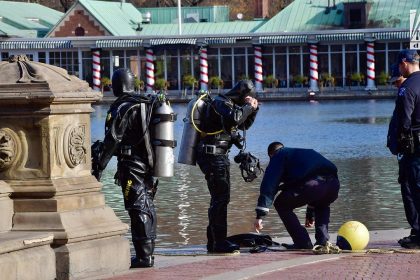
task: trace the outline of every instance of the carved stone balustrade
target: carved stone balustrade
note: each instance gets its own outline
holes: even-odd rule
[[[11,186],[14,211],[12,232],[23,231],[49,232],[54,234],[53,245],[56,258],[57,279],[77,279],[118,273],[129,269],[130,253],[128,240],[122,236],[127,232],[128,226],[119,220],[111,208],[105,205],[104,196],[101,192],[102,185],[91,174],[91,139],[90,114],[92,110],[91,104],[101,98],[101,94],[91,90],[87,83],[67,73],[64,69],[41,63],[29,61],[25,56],[13,56],[8,61],[0,62],[0,178]]]

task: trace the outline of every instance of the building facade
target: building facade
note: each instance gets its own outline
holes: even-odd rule
[[[409,11],[415,3],[400,8],[400,21],[393,20],[395,16],[390,10],[386,20],[379,20],[379,16],[369,17],[377,9],[384,9],[384,4],[393,5],[393,1],[340,1],[334,1],[334,6],[329,6],[330,1],[322,0],[310,2],[297,0],[270,20],[186,23],[182,24],[182,34],[177,24],[150,24],[140,19],[142,14],[130,4],[124,3],[81,0],[74,5],[50,31],[47,38],[27,39],[21,38],[0,40],[1,59],[5,60],[11,55],[24,53],[33,60],[55,65],[67,69],[69,73],[89,82],[92,87],[99,89],[101,78],[110,76],[117,68],[130,67],[138,78],[145,82],[147,89],[152,90],[157,79],[164,79],[169,83],[169,90],[180,91],[184,89],[183,76],[190,75],[197,79],[200,88],[207,89],[209,80],[215,76],[223,80],[225,89],[229,89],[238,81],[244,78],[253,79],[259,91],[274,87],[285,91],[298,87],[304,87],[316,92],[319,88],[333,83],[335,87],[362,86],[368,90],[375,90],[388,75],[390,65],[395,59],[398,51],[409,46]],[[121,17],[127,17],[127,24],[118,27],[114,20],[101,17],[109,11],[118,9]],[[269,76],[274,77],[279,83],[265,84]],[[322,22],[330,20],[330,26]],[[307,10],[313,14],[302,14]],[[316,12],[312,7],[318,7]]]

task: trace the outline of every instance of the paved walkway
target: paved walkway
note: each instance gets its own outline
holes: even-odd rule
[[[370,235],[369,249],[380,248],[387,249],[380,253],[343,253],[336,255],[315,255],[310,251],[288,251],[277,248],[272,248],[279,251],[269,251],[253,254],[249,253],[247,248],[242,249],[239,255],[222,256],[207,255],[203,246],[174,249],[158,249],[155,260],[155,267],[144,269],[131,269],[127,274],[106,278],[112,280],[149,279],[220,279],[224,280],[239,279],[322,279],[402,279],[406,280],[413,279],[420,279],[420,250],[403,250],[398,246],[397,239],[409,235],[409,230],[395,230],[373,231]],[[282,238],[275,241],[291,243],[290,238]],[[331,235],[331,241],[335,240],[337,236]]]

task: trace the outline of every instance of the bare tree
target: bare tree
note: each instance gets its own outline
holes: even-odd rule
[[[72,5],[73,5],[74,1],[75,0],[61,0],[59,1],[62,7],[64,12],[67,12]]]

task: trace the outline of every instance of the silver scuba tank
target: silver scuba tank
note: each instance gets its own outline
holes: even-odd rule
[[[184,123],[183,132],[180,147],[178,158],[178,163],[186,164],[191,165],[196,165],[196,158],[195,149],[200,139],[200,133],[197,129],[200,125],[200,114],[204,111],[205,103],[202,99],[203,95],[198,95],[189,102],[185,118],[183,119]]]
[[[176,119],[176,115],[167,100],[159,101],[152,114],[153,139],[152,141],[155,154],[154,176],[159,177],[170,177],[174,175],[174,155],[173,150],[176,145],[176,141],[174,138],[174,123]]]

